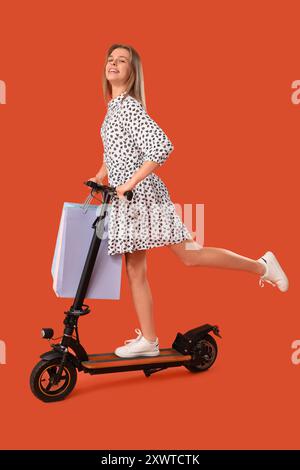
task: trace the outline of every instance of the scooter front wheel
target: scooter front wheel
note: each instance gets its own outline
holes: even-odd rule
[[[49,361],[43,360],[37,363],[32,372],[30,378],[30,386],[33,393],[37,398],[45,402],[52,402],[62,400],[71,393],[76,384],[77,378],[77,372],[75,367],[69,362],[65,363],[59,380],[57,384],[54,384],[54,380],[60,366],[61,361],[60,357]]]

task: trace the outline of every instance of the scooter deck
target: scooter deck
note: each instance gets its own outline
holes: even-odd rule
[[[122,358],[117,356],[113,353],[92,354],[88,356],[89,360],[82,362],[83,366],[88,369],[96,369],[116,367],[123,367],[137,365],[166,363],[179,362],[183,362],[191,360],[191,355],[184,355],[176,350],[171,348],[165,349],[160,349],[160,355],[152,357],[144,356],[140,356],[132,358]]]

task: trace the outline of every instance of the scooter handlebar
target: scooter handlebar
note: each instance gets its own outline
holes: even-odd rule
[[[115,187],[111,186],[104,185],[100,185],[90,180],[89,181],[85,181],[84,184],[90,187],[96,191],[98,192],[102,191],[103,192],[108,192],[115,193],[116,189]],[[131,190],[124,192],[124,195],[129,201],[132,200],[133,196],[133,192]]]

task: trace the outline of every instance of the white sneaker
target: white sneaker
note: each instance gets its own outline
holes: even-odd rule
[[[289,289],[289,282],[287,277],[275,256],[272,252],[268,251],[261,257],[257,261],[264,265],[266,269],[266,271],[264,275],[260,277],[259,281],[259,285],[264,288],[264,282],[267,282],[273,285],[273,287],[278,287],[280,291],[285,292]]]
[[[128,358],[142,356],[156,356],[160,355],[158,337],[155,341],[151,342],[144,338],[141,331],[139,329],[135,329],[135,331],[138,335],[138,337],[134,339],[124,341],[125,346],[118,347],[114,352],[114,354],[120,357],[124,357]]]

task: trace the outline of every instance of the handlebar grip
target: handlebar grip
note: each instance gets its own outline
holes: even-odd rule
[[[126,195],[127,199],[127,200],[131,201],[133,197],[133,191],[129,190],[130,191],[126,191],[124,194],[125,197]]]
[[[106,188],[104,185],[100,185],[93,181],[87,180],[89,181],[84,181],[83,183],[88,186],[93,190],[97,192],[103,191],[105,189],[103,188],[109,189],[106,185]]]
[[[100,191],[102,190],[106,190],[115,191],[115,188],[110,186],[103,185],[99,185],[96,183],[92,181],[88,180],[89,181],[85,181],[84,184],[92,188],[93,189]],[[131,201],[133,197],[133,191],[129,190],[124,193],[124,195],[127,199],[127,200]]]

